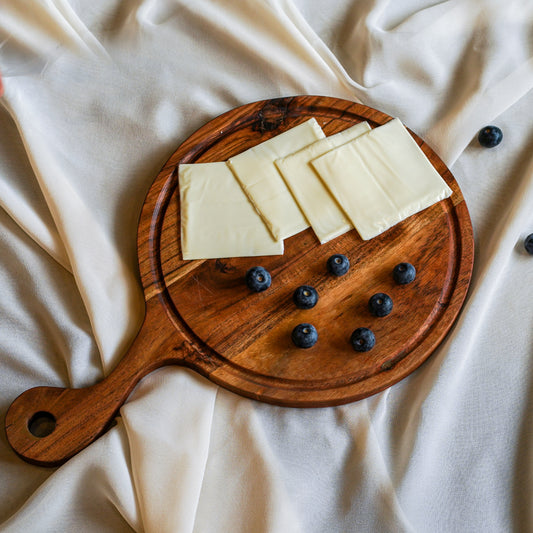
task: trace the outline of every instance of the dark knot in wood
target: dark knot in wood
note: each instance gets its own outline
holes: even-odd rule
[[[279,99],[268,100],[265,104],[257,113],[257,120],[253,123],[252,128],[254,131],[258,131],[262,133],[276,130],[283,125],[288,113],[288,110],[291,98],[277,98]]]

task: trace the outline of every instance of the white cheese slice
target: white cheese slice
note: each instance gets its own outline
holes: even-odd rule
[[[325,136],[316,119],[312,118],[307,121],[251,148],[231,158],[227,162],[237,178],[246,194],[255,207],[276,240],[287,238],[309,227],[309,223],[300,209],[276,167],[274,161],[298,150]]]
[[[181,244],[183,260],[272,255],[282,255],[284,250],[283,241],[274,239],[248,199],[225,162],[183,164],[179,165],[179,181],[181,220]]]
[[[315,159],[311,163],[349,218],[363,240],[371,239],[408,217],[451,195],[451,190],[416,143],[399,119],[393,120]]]
[[[319,240],[322,244],[343,234],[353,228],[353,226],[314,169],[309,163],[314,159],[343,144],[371,130],[367,122],[363,122],[320,140],[294,153],[275,161],[277,167]]]

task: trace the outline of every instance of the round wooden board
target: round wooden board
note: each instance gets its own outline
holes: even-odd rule
[[[354,230],[321,246],[311,229],[285,240],[285,253],[281,256],[190,261],[182,261],[180,245],[180,209],[178,179],[178,164],[223,161],[314,116],[328,136],[366,119],[372,128],[388,122],[391,117],[374,109],[345,100],[319,96],[297,96],[253,103],[232,110],[212,120],[189,137],[173,154],[152,185],[143,208],[138,235],[139,263],[147,302],[156,301],[165,309],[177,337],[186,339],[187,347],[180,362],[193,368],[218,384],[240,394],[259,400],[287,406],[313,407],[342,404],[366,397],[392,385],[408,375],[427,359],[443,339],[456,319],[468,290],[473,264],[473,233],[467,207],[458,185],[451,173],[430,147],[414,134],[414,139],[453,191],[452,196],[413,216],[373,239],[364,242]],[[263,265],[272,275],[272,287],[263,293],[251,293],[244,284],[244,274],[253,265]],[[310,322],[318,329],[319,342],[311,349],[300,349],[291,344],[290,333],[299,322]],[[351,331],[360,326],[372,328],[376,336],[376,346],[367,353],[355,353],[349,342]],[[298,310],[292,302],[292,292],[301,284],[314,285],[320,296],[317,306],[310,310]],[[367,308],[368,297],[377,292],[389,293],[394,302],[393,312],[385,318],[372,317]],[[333,253],[346,254],[351,262],[350,272],[338,279],[326,272],[326,260]],[[392,269],[398,262],[411,262],[418,270],[414,283],[402,286],[393,283]]]

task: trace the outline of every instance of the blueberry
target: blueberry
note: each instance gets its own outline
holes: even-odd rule
[[[484,147],[489,148],[495,147],[502,141],[503,135],[502,130],[495,126],[490,125],[483,128],[479,131],[478,138],[479,143]]]
[[[526,250],[528,253],[533,255],[533,233],[527,236],[524,242],[524,246]]]
[[[370,350],[374,347],[375,343],[375,336],[373,332],[369,329],[365,327],[359,327],[353,331],[350,339],[353,349],[358,352],[365,352]]]
[[[318,338],[318,334],[316,328],[312,325],[308,323],[300,323],[293,329],[291,337],[293,342],[297,347],[304,348],[310,348],[317,342]]]
[[[249,289],[255,292],[260,292],[265,290],[269,288],[271,284],[271,275],[264,267],[260,266],[256,266],[249,269],[246,273],[245,280],[247,285]]]
[[[295,290],[293,294],[293,300],[296,306],[301,309],[308,309],[313,308],[316,304],[318,300],[318,293],[314,287],[306,285],[302,285]]]
[[[349,259],[345,255],[339,254],[334,254],[328,258],[327,263],[327,268],[330,273],[336,276],[341,276],[347,273],[349,269],[350,265]]]
[[[388,315],[392,310],[393,306],[393,302],[391,298],[387,294],[381,293],[375,293],[370,299],[368,305],[369,310],[374,316],[379,317],[383,317]]]
[[[416,275],[416,270],[414,266],[410,263],[404,262],[405,263],[400,263],[394,267],[393,272],[393,277],[396,283],[401,284],[406,284],[410,283],[415,279]]]

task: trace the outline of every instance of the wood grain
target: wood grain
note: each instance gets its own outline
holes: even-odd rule
[[[138,232],[139,264],[147,308],[145,322],[130,350],[109,377],[87,389],[60,389],[41,387],[27,391],[14,401],[6,416],[6,431],[10,444],[23,459],[42,465],[57,465],[74,455],[105,431],[137,382],[155,368],[169,364],[187,365],[221,386],[248,397],[285,406],[304,407],[332,406],[357,400],[387,388],[411,373],[430,356],[454,323],[466,296],[473,267],[473,237],[469,214],[457,182],[438,156],[416,134],[411,134],[454,193],[451,197],[413,216],[370,241],[362,241],[355,230],[321,246],[310,229],[286,240],[284,256],[188,261],[180,259],[180,212],[177,168],[180,163],[222,161],[314,116],[328,136],[366,119],[372,127],[386,123],[391,117],[377,110],[345,100],[316,96],[300,96],[252,103],[230,111],[212,120],[188,138],[175,152],[158,175],[148,193],[141,214]],[[313,322],[319,333],[319,342],[309,350],[298,349],[289,341],[292,328],[300,322]],[[263,293],[251,293],[243,283],[246,270],[259,263],[271,272],[273,285]],[[301,284],[313,285],[319,291],[319,303],[311,310],[297,310],[292,302],[292,292]],[[373,329],[377,343],[369,353],[355,353],[349,342],[351,332],[360,325]],[[391,315],[376,319],[366,310],[369,297],[376,292],[387,292],[395,303]],[[29,420],[37,413],[48,413],[55,419],[56,429],[46,437],[35,437],[28,429]],[[348,274],[338,279],[326,273],[326,259],[335,252],[349,256],[352,265]],[[417,267],[417,279],[407,286],[395,285],[392,276],[393,266],[407,260]]]

